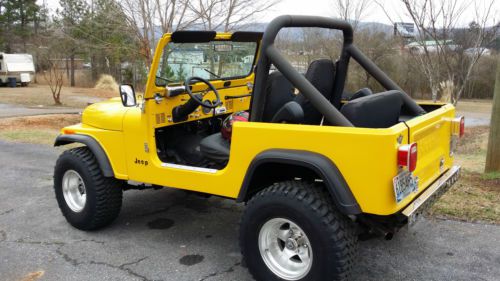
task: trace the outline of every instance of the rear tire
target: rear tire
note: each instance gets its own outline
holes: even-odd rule
[[[55,166],[54,177],[54,184],[55,194],[59,207],[67,221],[76,228],[83,230],[91,230],[100,228],[110,224],[119,214],[122,202],[122,192],[123,182],[114,178],[104,177],[96,158],[92,152],[86,147],[80,147],[64,151],[57,161]]]
[[[308,280],[312,281],[327,280],[347,280],[351,271],[355,257],[357,245],[357,238],[353,222],[337,210],[328,192],[320,184],[298,181],[288,181],[275,184],[259,192],[250,200],[242,218],[240,230],[240,245],[242,253],[250,272],[256,280],[275,281],[290,280]],[[273,225],[278,237],[273,241]]]

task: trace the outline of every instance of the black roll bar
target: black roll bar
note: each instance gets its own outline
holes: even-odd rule
[[[426,111],[421,107],[405,92],[392,80],[374,63],[359,50],[355,45],[352,44],[348,46],[347,45],[346,50],[350,55],[355,60],[387,90],[396,90],[404,94],[400,95],[403,99],[404,104],[408,110],[410,114],[418,116],[426,113]]]
[[[344,38],[341,54],[338,62],[333,93],[333,97],[337,99],[331,102],[339,106],[347,74],[349,60],[351,56],[387,90],[397,90],[403,93],[405,92],[394,82],[368,58],[361,53],[353,44],[353,30],[351,25],[346,21],[323,17],[311,16],[300,16],[284,15],[276,18],[268,25],[263,35],[261,51],[256,72],[255,84],[252,101],[250,121],[261,121],[266,97],[265,91],[271,63],[302,93],[325,118],[332,125],[353,127],[352,123],[343,116],[338,109],[319,92],[304,76],[300,74],[276,48],[273,44],[278,33],[282,28],[291,27],[314,27],[341,30]],[[404,95],[404,102],[410,112],[417,116],[426,112],[406,94]]]

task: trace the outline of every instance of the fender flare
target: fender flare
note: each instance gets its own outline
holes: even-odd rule
[[[59,146],[68,144],[73,143],[81,143],[87,146],[92,152],[96,158],[102,172],[105,177],[114,177],[114,173],[108,158],[105,152],[99,143],[92,137],[87,135],[77,134],[73,134],[69,135],[58,135],[55,141],[54,146]]]
[[[317,153],[307,151],[278,149],[272,149],[259,153],[251,163],[248,169],[238,196],[237,202],[244,202],[248,200],[249,192],[251,188],[250,183],[256,170],[261,164],[272,163],[286,164],[303,167],[312,170],[322,179],[325,186],[329,192],[337,208],[343,213],[347,215],[356,215],[362,213],[361,209],[344,178],[338,168],[329,158]]]

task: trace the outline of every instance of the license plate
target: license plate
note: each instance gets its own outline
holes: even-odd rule
[[[409,195],[413,192],[417,192],[418,190],[418,180],[408,171],[403,171],[393,178],[393,184],[396,202],[398,203],[400,202]]]

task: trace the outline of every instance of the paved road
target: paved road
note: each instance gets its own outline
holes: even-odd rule
[[[64,107],[28,107],[10,104],[0,104],[0,118],[12,117],[27,116],[37,115],[56,114],[69,114],[78,113],[82,111],[81,109]]]
[[[492,107],[491,102],[483,101],[479,102],[477,101],[463,100],[458,103],[456,110],[456,116],[465,116],[465,127],[482,126],[489,126],[490,124]]]
[[[465,126],[467,127],[482,126],[489,126],[491,121],[491,111],[487,112],[476,112],[457,110],[456,114],[457,116],[461,116],[461,115],[465,117]]]
[[[122,213],[114,224],[102,230],[91,232],[82,232],[71,227],[65,222],[56,205],[52,190],[52,168],[59,151],[47,146],[8,143],[0,142],[0,261],[0,280],[21,280],[31,273],[35,276],[43,274],[40,280],[156,280],[252,280],[242,264],[237,241],[239,219],[242,207],[230,201],[218,198],[202,199],[177,190],[167,189],[156,191],[129,191],[125,193]],[[496,280],[500,274],[500,226],[487,225],[435,220],[424,220],[413,229],[399,233],[393,241],[375,240],[361,242],[358,265],[354,273],[354,280]]]

